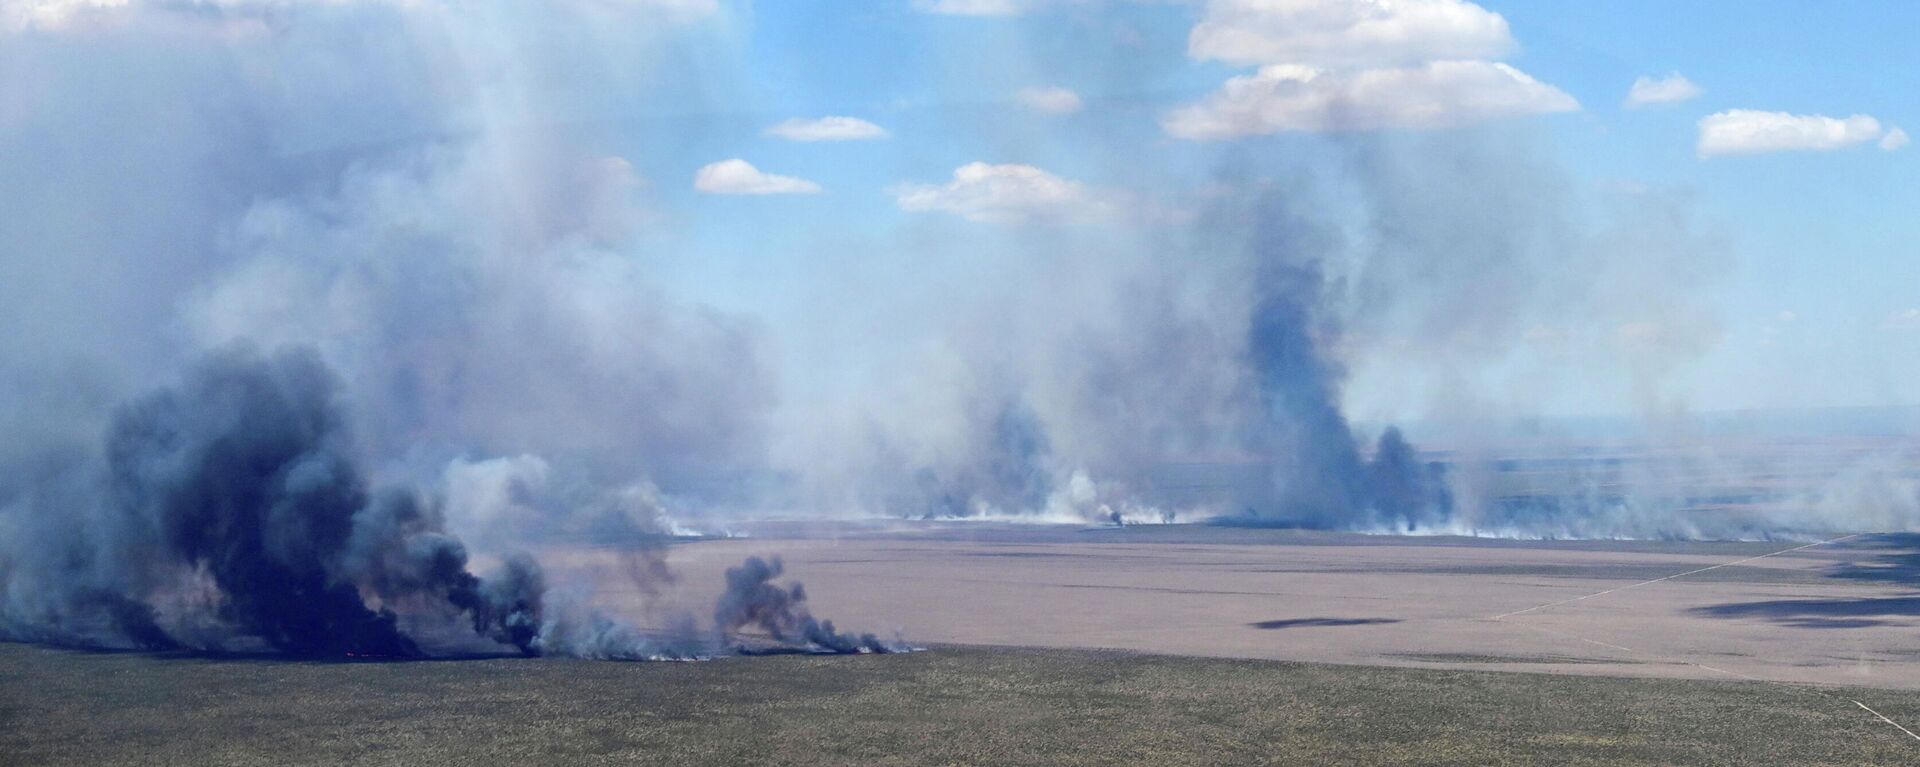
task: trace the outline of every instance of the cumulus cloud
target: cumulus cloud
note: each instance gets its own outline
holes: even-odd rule
[[[892,190],[899,207],[908,211],[946,211],[976,222],[1018,222],[1042,219],[1074,218],[1089,214],[1099,206],[1093,195],[1083,184],[1057,176],[1030,165],[975,162],[956,169],[950,182],[943,185],[902,185]]]
[[[912,0],[912,6],[921,12],[938,15],[976,17],[1012,17],[1064,7],[1094,7],[1127,3],[1152,4],[1183,4],[1192,0]]]
[[[1429,61],[1499,57],[1515,47],[1504,17],[1464,0],[1212,0],[1189,38],[1189,53],[1195,58],[1241,64],[1285,63],[1329,67],[1400,65]]]
[[[713,163],[699,169],[694,176],[694,188],[703,193],[733,195],[811,194],[822,192],[821,187],[814,182],[799,178],[765,173],[744,160],[736,158]]]
[[[1911,139],[1903,129],[1896,127],[1886,132],[1882,137],[1878,145],[1882,150],[1891,151],[1898,149],[1907,145]]]
[[[694,18],[716,13],[719,9],[719,0],[580,0],[576,5],[599,6],[606,9],[632,9],[656,12],[669,17]],[[421,0],[385,0],[389,2],[418,2]]]
[[[1016,99],[1027,108],[1046,113],[1060,115],[1075,113],[1083,109],[1083,101],[1076,92],[1063,87],[1030,87],[1022,89],[1016,93]]]
[[[1017,15],[1026,11],[1036,4],[1033,0],[915,0],[914,6],[919,10],[933,14],[963,16],[1006,16]]]
[[[27,28],[59,28],[88,13],[132,6],[132,0],[0,0],[0,28],[22,29]]]
[[[1174,136],[1193,139],[1217,139],[1291,131],[1333,131],[1442,128],[1513,116],[1578,110],[1579,105],[1571,96],[1495,59],[1516,47],[1504,18],[1466,0],[1211,0],[1189,39],[1189,54],[1196,59],[1262,66],[1256,73],[1232,78],[1204,101],[1175,110],[1162,120],[1163,129]]]
[[[145,10],[177,11],[188,17],[217,21],[221,15],[254,13],[308,6],[389,5],[409,8],[434,7],[457,11],[465,7],[454,0],[0,0],[0,29],[58,30],[96,18],[110,19],[112,13]],[[719,11],[718,0],[578,0],[565,3],[573,13],[640,11],[650,14],[649,19],[686,20],[704,17]]]
[[[890,134],[885,129],[871,122],[858,118],[843,116],[827,116],[813,119],[801,118],[789,119],[770,127],[764,132],[768,135],[789,140],[805,142],[867,140],[887,138]]]
[[[618,5],[680,13],[688,15],[703,15],[713,13],[719,10],[718,0],[607,0],[607,5]]]
[[[1639,76],[1633,83],[1623,105],[1629,108],[1638,108],[1650,106],[1679,103],[1691,100],[1701,95],[1704,90],[1676,71],[1663,77]]]
[[[1505,64],[1474,61],[1442,61],[1414,67],[1347,71],[1329,71],[1289,65],[1267,66],[1252,75],[1232,78],[1219,91],[1201,103],[1176,110],[1163,120],[1165,131],[1179,138],[1218,139],[1293,131],[1335,131],[1444,128],[1504,117],[1578,110],[1579,104],[1571,96]]]
[[[1742,109],[1735,109],[1716,113],[1700,120],[1697,150],[1701,157],[1798,151],[1830,151],[1856,146],[1879,139],[1882,149],[1895,150],[1906,142],[1905,132],[1898,128],[1887,130],[1872,116],[1857,114],[1844,118]]]

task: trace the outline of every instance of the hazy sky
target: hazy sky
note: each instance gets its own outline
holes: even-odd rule
[[[441,9],[429,0],[0,0],[0,124],[17,170],[69,128],[110,177],[115,152],[152,161],[181,130],[218,143],[201,122],[141,123],[209,103],[232,86],[279,94],[243,109],[268,130],[211,121],[284,165],[217,169],[236,204],[213,211],[197,243],[232,242],[230,211],[301,188],[308,167],[473,130],[538,133],[587,146],[630,167],[634,231],[615,247],[666,293],[774,328],[770,351],[789,404],[880,369],[954,319],[930,306],[989,302],[1004,283],[1031,280],[1050,252],[1122,251],[1189,224],[1226,190],[1271,186],[1314,198],[1358,253],[1381,231],[1353,199],[1395,194],[1392,182],[1348,183],[1355,165],[1393,166],[1417,156],[1423,209],[1466,220],[1453,243],[1441,226],[1404,232],[1401,292],[1417,292],[1427,263],[1472,256],[1503,211],[1459,217],[1459,205],[1524,205],[1546,190],[1569,199],[1566,227],[1636,214],[1586,199],[1654,197],[1679,210],[1691,243],[1638,262],[1568,328],[1541,312],[1450,330],[1442,353],[1419,332],[1438,318],[1539,288],[1535,281],[1494,282],[1354,334],[1346,399],[1356,417],[1418,418],[1465,401],[1535,413],[1630,413],[1653,404],[1697,409],[1920,403],[1920,190],[1906,130],[1920,130],[1919,5],[1895,2],[1654,2],[1591,3],[1435,0],[876,0],[850,1],[573,0]],[[1603,256],[1556,261],[1555,244],[1529,246],[1532,268],[1573,284],[1642,246],[1628,233]],[[17,171],[15,195],[64,212],[59,191],[100,202],[84,174],[47,194],[41,176]],[[164,173],[201,173],[189,156],[128,195],[150,216],[200,215],[143,203],[167,198]],[[405,35],[340,33],[350,15],[407,18]],[[342,76],[302,36],[340,35],[326,50],[365,69]],[[1649,340],[1662,348],[1657,363],[1593,350]],[[177,69],[148,66],[151,49],[190,44]],[[1509,163],[1534,186],[1507,188],[1483,167]],[[443,62],[490,87],[465,90],[442,72]],[[184,277],[174,288],[190,303],[207,288]],[[59,238],[14,222],[37,246]],[[1561,349],[1570,334],[1589,339],[1576,352]],[[1451,182],[1447,162],[1473,172]]]
[[[1920,403],[1920,245],[1920,187],[1903,126],[1920,126],[1920,55],[1911,43],[1920,7],[1884,2],[1757,2],[1734,12],[1707,2],[1563,2],[1401,3],[1452,12],[1479,9],[1506,24],[1479,53],[1510,66],[1566,97],[1537,96],[1486,109],[1338,126],[1252,121],[1220,137],[1176,136],[1169,117],[1312,42],[1279,34],[1296,9],[1341,3],[1283,2],[1150,3],[1010,1],[728,4],[702,23],[713,29],[690,56],[685,110],[633,104],[633,120],[679,120],[699,127],[674,152],[636,152],[683,246],[661,252],[672,281],[723,305],[816,313],[822,308],[795,295],[796,286],[971,267],[873,245],[904,230],[936,230],[990,248],[1006,223],[910,204],[902,186],[944,186],[967,163],[1021,164],[1128,199],[1127,203],[1173,217],[1200,196],[1232,152],[1285,154],[1308,166],[1354,135],[1487,130],[1562,168],[1574,186],[1662,189],[1688,199],[1700,226],[1725,238],[1732,264],[1703,287],[1718,324],[1711,343],[1673,373],[1672,393],[1697,409]],[[704,164],[731,158],[817,185],[817,193],[730,196],[698,193],[689,179]],[[858,117],[885,134],[860,140],[794,141],[767,130],[783,121],[829,116]],[[1264,34],[1273,51],[1225,61],[1199,47],[1196,26],[1211,19]],[[1365,398],[1395,399],[1401,374],[1391,360],[1358,364],[1350,396],[1359,412],[1397,410]],[[1616,386],[1543,397],[1538,406],[1564,412],[1627,412],[1634,408]],[[1730,111],[1752,123],[1722,144],[1709,144],[1703,119]],[[1354,68],[1405,63],[1423,54],[1369,51]],[[1412,33],[1477,45],[1444,19]],[[1596,380],[1608,378],[1610,361],[1594,360]],[[1753,133],[1782,132],[1771,144]]]
[[[130,639],[215,625],[191,616],[165,630],[149,597],[190,585],[195,605],[269,604],[324,590],[327,621],[288,622],[285,609],[222,617],[268,637],[323,624],[371,627],[365,640],[314,635],[282,650],[405,652],[405,640],[341,583],[397,604],[443,594],[495,639],[596,657],[654,655],[645,637],[593,620],[529,621],[531,564],[475,594],[464,547],[497,552],[543,536],[623,541],[763,515],[1011,518],[1101,524],[1222,518],[1337,529],[1570,537],[1766,537],[1834,530],[1915,530],[1920,502],[1905,448],[1863,457],[1747,516],[1692,513],[1758,469],[1688,429],[1702,410],[1920,403],[1920,193],[1908,131],[1920,131],[1920,4],[1350,0],[0,0],[0,548],[0,633],[85,641],[104,609]],[[1566,489],[1506,494],[1507,436],[1553,433],[1573,415],[1628,415],[1676,458],[1567,468]],[[770,567],[729,582],[787,603]],[[811,643],[849,649],[878,640],[812,634]],[[203,599],[208,576],[229,600]]]

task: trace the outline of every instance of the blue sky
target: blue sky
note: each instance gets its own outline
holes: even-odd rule
[[[1470,403],[1503,413],[1613,414],[1685,409],[1920,404],[1920,190],[1904,132],[1920,129],[1919,7],[1906,3],[1766,1],[1729,11],[1718,3],[1416,0],[865,0],[859,3],[727,0],[556,0],[458,5],[426,0],[0,0],[0,139],[8,150],[8,200],[63,214],[74,232],[14,222],[23,253],[94,242],[104,263],[139,277],[131,250],[195,254],[117,287],[158,317],[124,324],[204,342],[185,315],[262,252],[232,252],[233,234],[264,206],[334,206],[351,169],[408,176],[419,153],[457,151],[511,167],[480,172],[446,161],[447,187],[496,178],[565,190],[581,164],[632,169],[632,192],[606,224],[633,234],[604,242],[646,285],[759,325],[788,404],[863,376],[889,377],[912,355],[1015,313],[1034,327],[1099,325],[1093,293],[1157,279],[1189,291],[1232,290],[1231,252],[1256,227],[1220,214],[1266,194],[1333,233],[1323,258],[1345,333],[1332,345],[1349,372],[1346,402],[1361,419],[1415,419]],[[864,140],[800,141],[768,132],[779,123],[832,117],[865,120]],[[1637,78],[1681,76],[1696,94],[1635,109],[1623,104]],[[68,317],[74,302],[21,278],[46,317]],[[102,209],[148,212],[109,231],[84,227]],[[497,220],[499,212],[450,195],[447,212]],[[1052,291],[1088,299],[1046,314]]]
[[[1162,464],[1322,457],[1351,467],[1390,423],[1424,446],[1494,438],[1553,416],[1628,416],[1658,435],[1687,435],[1694,414],[1731,409],[1920,404],[1920,198],[1907,131],[1920,130],[1913,5],[1852,3],[1697,4],[1329,0],[0,0],[0,233],[0,401],[2,463],[46,445],[91,445],[120,404],[230,344],[311,349],[340,379],[359,443],[381,472],[438,482],[450,467],[480,461],[495,475],[579,472],[708,504],[882,510],[987,479],[984,504],[1091,519]],[[779,478],[777,493],[742,486],[741,474]]]
[[[726,6],[715,19],[706,88],[683,107],[704,114],[701,135],[666,152],[648,151],[660,132],[647,130],[632,146],[662,205],[684,220],[680,245],[661,254],[676,283],[719,304],[777,312],[811,272],[823,280],[858,279],[860,274],[959,268],[935,256],[891,252],[902,230],[935,230],[991,248],[1002,228],[901,209],[889,191],[903,184],[938,184],[966,162],[1027,164],[1063,178],[1177,203],[1196,194],[1234,153],[1260,155],[1254,165],[1311,166],[1328,162],[1329,146],[1354,132],[1271,131],[1200,143],[1171,137],[1159,122],[1170,110],[1198,101],[1251,66],[1195,59],[1188,34],[1209,9],[1202,3],[1035,3],[1005,15],[942,15],[904,2],[863,4],[771,3]],[[1499,58],[1579,101],[1578,111],[1499,117],[1457,129],[1519,133],[1577,185],[1658,187],[1687,197],[1701,226],[1726,236],[1735,265],[1707,287],[1720,325],[1717,340],[1674,373],[1676,394],[1700,409],[1914,403],[1920,333],[1900,314],[1920,304],[1919,185],[1914,184],[1912,150],[1881,151],[1870,141],[1832,151],[1783,151],[1702,158],[1697,154],[1698,120],[1731,109],[1840,117],[1870,114],[1885,128],[1920,124],[1920,57],[1903,34],[1920,27],[1920,7],[1896,3],[1761,2],[1731,13],[1717,4],[1654,2],[1579,4],[1490,0],[1478,5],[1507,21],[1516,49]],[[696,193],[684,180],[705,163],[737,156],[766,172],[811,179],[826,190],[816,195],[721,196]],[[779,120],[829,115],[860,116],[890,133],[878,141],[792,142],[761,133]],[[1704,91],[1688,101],[1633,110],[1622,105],[1634,78],[1676,72]],[[1021,105],[1018,90],[1044,86],[1071,89],[1084,108],[1062,116]],[[1564,397],[1551,409],[1621,411],[1633,406],[1616,395]],[[1389,128],[1361,133],[1412,135],[1421,129]]]
[[[1588,179],[1613,177],[1685,187],[1733,239],[1739,264],[1721,293],[1729,333],[1719,349],[1705,357],[1695,378],[1703,402],[1715,402],[1708,392],[1726,390],[1725,406],[1914,403],[1919,345],[1912,328],[1888,321],[1920,300],[1920,192],[1911,151],[1793,152],[1702,161],[1693,154],[1693,124],[1701,116],[1724,109],[1745,108],[1837,115],[1868,113],[1891,125],[1919,124],[1920,62],[1908,32],[1920,27],[1920,6],[1879,2],[1773,2],[1744,4],[1738,13],[1709,3],[1491,4],[1511,20],[1527,48],[1523,60],[1530,69],[1581,97],[1589,113],[1563,122],[1559,137],[1566,163]],[[1698,99],[1666,109],[1629,111],[1619,108],[1620,83],[1638,74],[1680,71],[1706,90]]]

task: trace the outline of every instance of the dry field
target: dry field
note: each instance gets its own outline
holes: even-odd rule
[[[708,599],[724,568],[749,554],[779,554],[812,596],[816,612],[849,627],[900,632],[916,642],[1113,649],[1171,654],[1371,665],[1518,670],[1594,675],[1775,681],[1920,690],[1920,537],[1866,536],[1803,548],[1803,542],[1753,543],[1643,542],[1539,542],[1380,536],[1181,526],[1113,528],[1032,527],[920,523],[905,526],[757,529],[754,537],[677,546],[671,554],[689,607]],[[582,568],[609,557],[603,550],[553,552],[548,558]]]
[[[776,656],[693,663],[620,663],[540,659],[346,663],[71,651],[0,643],[0,764],[458,764],[487,763],[676,764],[1920,764],[1920,740],[1893,724],[1920,722],[1920,600],[1911,595],[1915,539],[1871,536],[1794,550],[1791,543],[1541,543],[1362,536],[1200,527],[1081,528],[914,524],[816,527],[761,525],[752,537],[673,546],[679,581],[649,605],[656,615],[707,604],[725,568],[749,554],[779,554],[812,595],[814,611],[849,628],[897,630],[931,651],[891,656]],[[608,605],[647,615],[641,589],[621,586],[620,552],[586,546],[547,551],[557,579],[599,578]]]

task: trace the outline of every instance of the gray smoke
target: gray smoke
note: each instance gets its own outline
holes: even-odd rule
[[[407,488],[374,489],[358,467],[337,380],[310,349],[266,353],[236,346],[214,353],[189,369],[178,383],[136,398],[117,409],[99,455],[51,455],[38,482],[10,488],[0,515],[9,534],[0,558],[0,637],[84,646],[276,652],[296,656],[414,657],[458,653],[473,642],[435,644],[402,623],[460,622],[477,638],[526,654],[631,659],[711,655],[685,628],[649,634],[587,609],[550,609],[548,586],[540,566],[527,555],[512,555],[486,579],[473,574],[465,545],[446,531],[440,501]],[[797,583],[783,603],[742,607],[760,595],[740,596],[745,584],[730,573],[728,596],[721,601],[722,632],[738,628],[741,609],[782,643],[828,652],[872,651],[878,643],[839,633],[806,613]],[[659,551],[643,549],[626,562],[635,581],[650,584],[672,578]]]
[[[1415,527],[1445,519],[1451,512],[1451,497],[1439,467],[1419,461],[1397,428],[1384,431],[1370,461],[1365,458],[1338,401],[1345,370],[1329,354],[1339,332],[1338,318],[1331,316],[1318,254],[1297,250],[1303,238],[1291,229],[1302,225],[1283,215],[1262,219],[1255,230],[1255,247],[1260,249],[1253,310],[1248,332],[1247,354],[1269,420],[1261,449],[1275,458],[1275,494],[1262,505],[1249,507],[1249,521],[1277,521],[1324,528]]]
[[[951,113],[874,114],[902,139],[840,148],[877,167],[920,125],[964,118],[984,162],[1040,162],[1084,185],[1093,202],[1068,221],[980,222],[925,212],[878,234],[831,218],[768,251],[729,255],[709,234],[737,224],[664,193],[701,163],[746,152],[775,115],[755,113],[727,3],[692,21],[675,13],[708,3],[147,1],[58,5],[0,36],[0,433],[0,533],[15,541],[59,542],[0,557],[18,629],[201,647],[299,630],[228,592],[258,567],[338,609],[336,621],[412,637],[621,658],[707,653],[703,631],[644,632],[595,612],[556,571],[545,583],[506,554],[526,544],[614,542],[657,553],[673,535],[717,530],[749,512],[1144,523],[1192,519],[1363,530],[1570,536],[1748,536],[1829,526],[1920,525],[1904,456],[1871,456],[1767,502],[1784,507],[1735,524],[1690,513],[1752,492],[1703,493],[1688,483],[1755,473],[1708,453],[1671,465],[1567,466],[1548,489],[1520,488],[1499,447],[1470,433],[1433,453],[1428,424],[1529,416],[1611,388],[1662,424],[1686,408],[1670,380],[1719,338],[1712,289],[1731,267],[1731,249],[1675,190],[1583,187],[1526,128],[1247,142],[1219,150],[1179,144],[1178,163],[1136,162],[1158,135],[1145,80],[1185,78],[1184,49],[1051,64],[1106,69],[1118,97],[1047,131],[979,104]],[[99,455],[100,433],[158,455],[132,412],[150,383],[229,343],[312,348],[352,405],[312,448],[256,445],[301,456],[299,479],[339,473],[346,484],[222,491],[325,512],[344,537],[297,556],[266,539],[173,540],[160,521],[200,487],[172,466]],[[148,420],[212,418],[215,408],[179,402]],[[903,183],[925,181],[924,159],[895,154]],[[635,560],[642,583],[665,584],[659,556]],[[827,209],[862,210],[851,189],[832,189]],[[472,561],[508,568],[469,584]],[[160,498],[130,513],[115,494]]]
[[[966,518],[980,515],[1030,512],[1043,508],[1053,488],[1052,468],[1048,462],[1052,450],[1043,426],[1031,409],[1016,401],[999,406],[996,414],[983,422],[977,446],[963,453],[964,460],[953,465],[920,467],[914,474],[912,492],[896,500],[901,513],[929,518]]]
[[[714,624],[723,637],[737,635],[741,629],[756,628],[782,647],[795,647],[818,652],[851,653],[876,653],[897,652],[906,649],[903,644],[884,642],[872,634],[839,633],[831,621],[815,619],[807,608],[804,587],[797,582],[784,587],[771,582],[784,572],[780,558],[749,557],[742,565],[726,570],[727,588],[715,608]]]
[[[0,33],[0,90],[9,94],[0,130],[0,352],[0,392],[25,406],[0,408],[0,467],[56,446],[76,450],[96,439],[112,409],[205,350],[236,342],[315,347],[356,404],[349,415],[369,473],[398,482],[432,484],[452,462],[528,457],[550,467],[555,495],[650,486],[697,509],[730,507],[744,494],[728,478],[765,470],[766,419],[777,401],[758,322],[667,293],[650,272],[659,227],[629,139],[652,139],[615,130],[631,105],[670,95],[681,52],[661,40],[713,33],[645,3],[343,3],[146,1],[62,6],[20,29],[11,10]],[[606,522],[561,518],[553,526],[570,535]],[[552,503],[542,512],[605,511],[606,504]]]
[[[1687,519],[1685,497],[1658,469],[1632,474],[1605,493],[1570,485],[1557,500],[1488,495],[1481,473],[1497,445],[1454,439],[1428,454],[1414,437],[1432,426],[1522,417],[1587,396],[1632,403],[1654,422],[1685,411],[1669,380],[1715,342],[1719,328],[1711,291],[1732,264],[1726,239],[1697,221],[1683,192],[1622,186],[1581,187],[1543,156],[1534,134],[1488,129],[1403,137],[1340,138],[1306,150],[1253,148],[1229,151],[1216,185],[1183,219],[1137,223],[1125,242],[1063,228],[1029,227],[992,241],[1011,255],[987,256],[962,243],[949,258],[980,258],[1000,280],[989,298],[942,309],[937,358],[901,360],[898,387],[878,386],[851,428],[821,430],[832,444],[804,443],[809,462],[856,466],[829,475],[825,506],[851,505],[883,512],[1096,521],[1176,518],[1373,531],[1540,535],[1709,535],[1728,528]],[[1007,402],[1018,403],[1035,449],[1011,452],[997,436]],[[980,235],[928,226],[912,247]],[[846,444],[875,446],[867,454],[841,455]],[[886,489],[862,494],[863,480]]]
[[[1449,519],[1453,500],[1440,466],[1420,456],[1398,429],[1362,436],[1342,411],[1350,313],[1332,268],[1351,269],[1342,239],[1303,195],[1240,182],[1243,192],[1210,201],[1198,217],[1174,230],[1142,237],[1140,245],[1024,267],[1040,273],[1067,272],[1047,280],[1015,269],[1006,278],[1013,296],[984,305],[991,316],[962,311],[943,348],[949,355],[913,372],[911,391],[875,395],[880,448],[856,476],[896,487],[876,505],[896,513],[958,517],[1030,515],[1055,520],[1140,522],[1187,518],[1247,524],[1356,529],[1422,529]],[[1036,241],[1071,255],[1076,250],[1035,234]]]
[[[425,608],[461,614],[478,635],[529,653],[539,626],[541,575],[530,559],[510,559],[499,576],[485,583],[468,571],[467,551],[445,531],[437,507],[405,489],[372,490],[352,459],[333,377],[311,352],[288,351],[266,356],[245,348],[218,352],[189,371],[180,383],[127,402],[114,416],[99,460],[71,468],[81,486],[60,498],[24,498],[9,506],[9,517],[44,524],[62,518],[72,521],[10,540],[3,622],[7,635],[88,645],[123,639],[145,647],[193,646],[222,651],[236,641],[258,641],[282,653],[319,656],[357,655],[408,657],[426,652],[396,626],[396,609]],[[205,610],[175,616],[156,609],[189,584],[202,586]]]

